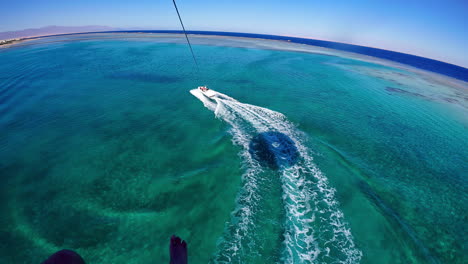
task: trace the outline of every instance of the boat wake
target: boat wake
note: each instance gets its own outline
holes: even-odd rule
[[[263,180],[261,176],[262,172],[272,169],[266,166],[252,152],[252,141],[256,136],[274,132],[273,142],[279,134],[284,137],[293,144],[298,157],[292,161],[282,163],[283,156],[279,155],[274,164],[280,179],[285,216],[283,240],[283,248],[280,262],[287,263],[358,263],[363,255],[356,247],[349,228],[339,207],[334,194],[335,190],[330,186],[327,179],[314,163],[309,151],[302,143],[305,137],[283,114],[264,108],[239,102],[231,97],[220,93],[209,99],[198,90],[194,89],[189,92],[199,99],[205,107],[214,112],[216,117],[230,124],[230,132],[233,137],[233,143],[242,147],[240,154],[245,171],[242,177],[242,187],[236,199],[236,207],[232,215],[232,219],[226,227],[225,234],[218,247],[219,250],[214,257],[213,263],[243,263],[246,257],[258,254],[258,248],[255,244],[255,216],[262,209],[258,207],[264,193],[259,190]],[[270,153],[264,157],[276,156],[276,153]],[[274,142],[270,146],[277,147],[278,142]],[[265,151],[271,149],[266,146]]]

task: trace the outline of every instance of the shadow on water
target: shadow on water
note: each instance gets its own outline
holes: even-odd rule
[[[294,142],[288,136],[284,134],[279,132],[270,131],[268,132],[264,132],[257,135],[252,139],[249,145],[249,152],[253,158],[259,161],[262,165],[267,166],[274,170],[290,167],[294,165],[297,161],[299,157],[299,154]]]

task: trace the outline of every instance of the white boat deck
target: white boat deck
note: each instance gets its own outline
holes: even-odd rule
[[[207,88],[205,87],[200,87],[202,86],[198,87],[198,90],[206,96],[210,98],[212,98],[217,95],[217,92],[214,91],[209,89],[205,90],[202,90],[202,88]]]

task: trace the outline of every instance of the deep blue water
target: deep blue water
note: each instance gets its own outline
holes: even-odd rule
[[[297,43],[328,48],[371,56],[409,65],[421,69],[430,71],[441,74],[461,80],[468,81],[468,69],[463,67],[427,58],[404,53],[381,49],[329,41],[294,37],[263,34],[261,34],[214,31],[186,31],[190,34],[227,36],[240,37],[255,38],[275,40],[289,41],[293,43]],[[183,33],[183,31],[177,30],[131,30],[127,31],[112,31],[98,32],[101,33],[135,33],[139,32],[146,33]],[[64,35],[72,35],[77,33],[72,34],[61,34]],[[87,33],[78,33],[79,34],[89,34]],[[91,33],[98,33],[96,32],[88,32]]]

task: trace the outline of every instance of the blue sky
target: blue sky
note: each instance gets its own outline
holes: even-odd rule
[[[390,1],[372,0],[328,0],[324,1],[306,0],[177,0],[178,5],[187,29],[196,30],[213,30],[272,34],[304,37],[342,42],[386,49],[418,55],[468,67],[468,0],[394,0]],[[116,27],[138,27],[150,29],[180,29],[175,11],[170,0],[0,0],[0,32],[53,25],[67,26],[100,25]]]

